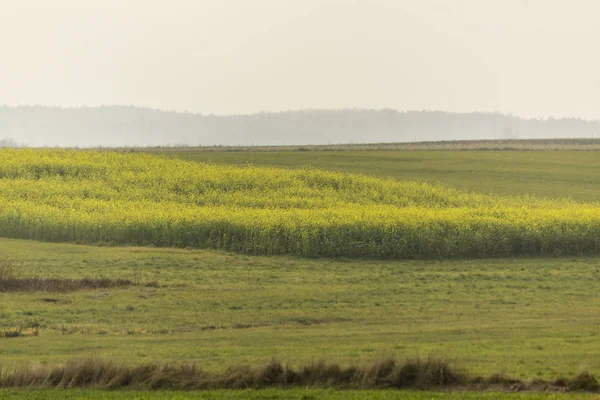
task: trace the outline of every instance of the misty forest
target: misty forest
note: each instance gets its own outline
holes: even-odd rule
[[[327,110],[309,110],[222,116],[156,110],[138,107],[114,106],[87,108],[60,108],[36,106],[24,107],[5,107],[0,107],[0,146],[116,147],[121,146],[214,146],[305,145],[363,143],[391,143],[429,141],[565,138],[591,138],[600,133],[600,121],[590,121],[577,118],[555,119],[526,119],[503,114],[478,112],[465,114],[436,111],[408,111],[353,109]]]

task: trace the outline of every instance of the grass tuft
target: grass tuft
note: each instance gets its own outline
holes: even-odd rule
[[[0,333],[0,336],[6,338],[16,338],[22,336],[22,331],[20,327],[19,328],[13,329],[6,329]]]
[[[14,278],[14,262],[12,259],[8,258],[4,257],[6,258],[0,258],[0,281],[9,280]]]
[[[567,382],[566,386],[571,390],[582,391],[597,391],[600,389],[600,385],[593,375],[588,372],[582,372]]]

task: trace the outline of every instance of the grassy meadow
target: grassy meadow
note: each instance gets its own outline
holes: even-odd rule
[[[363,174],[384,178],[407,179],[433,183],[441,183],[464,190],[505,195],[535,195],[539,197],[559,199],[568,198],[585,202],[597,201],[600,197],[598,151],[516,151],[512,150],[498,151],[425,151],[321,151],[317,152],[305,151],[233,152],[187,151],[183,149],[173,149],[161,154],[193,161],[239,165],[272,166],[297,169],[306,166],[334,171]]]
[[[435,216],[459,207],[466,210],[525,209],[528,215],[544,216],[550,210],[562,210],[562,217],[582,220],[571,243],[595,247],[600,173],[594,152],[548,151],[472,151],[200,152],[180,151],[162,157],[99,155],[95,162],[62,163],[0,158],[3,235],[44,241],[0,238],[0,257],[12,260],[12,276],[18,280],[124,280],[131,284],[102,288],[59,286],[40,289],[0,290],[0,365],[54,365],[73,359],[101,358],[132,365],[151,362],[194,363],[211,372],[235,365],[261,365],[275,358],[296,366],[322,359],[345,366],[390,357],[400,359],[439,357],[475,375],[507,374],[522,379],[573,376],[585,370],[600,375],[600,332],[595,316],[600,305],[600,257],[579,254],[496,257],[437,254],[427,259],[390,259],[339,254],[334,257],[307,257],[287,247],[281,256],[219,245],[201,246],[184,242],[169,242],[168,234],[182,209],[190,232],[175,239],[193,238],[199,226],[216,215],[196,210],[207,205],[224,212],[220,222],[238,219],[234,209],[304,213],[314,209],[329,215],[332,210],[383,207],[382,221],[396,215],[392,208],[425,207]],[[592,398],[550,394],[444,393],[295,390],[283,392],[269,391],[170,393],[175,398],[343,398],[424,398]],[[46,395],[103,398],[114,393],[86,391],[54,392],[3,391],[1,398],[42,398]],[[296,199],[280,188],[304,178],[306,182],[329,181],[329,185],[296,186]],[[161,393],[119,392],[121,398],[159,398]],[[200,178],[214,186],[202,196],[192,184]],[[156,186],[147,170],[148,162],[152,172],[167,171]],[[136,216],[159,218],[159,225],[142,225]],[[228,179],[242,186],[226,191],[217,183]],[[328,225],[340,230],[339,220],[323,219]],[[332,188],[331,182],[348,184],[347,189]],[[117,226],[125,221],[131,229],[119,231]],[[289,235],[280,225],[277,235]],[[18,210],[9,216],[6,205]],[[338,245],[348,244],[343,235]],[[262,244],[274,242],[270,235]],[[563,236],[551,243],[564,243]],[[358,177],[340,173],[365,174]]]
[[[130,279],[142,284],[128,287],[68,292],[3,292],[1,329],[21,329],[24,336],[13,339],[0,339],[0,356],[4,363],[37,362],[52,364],[74,358],[99,357],[134,363],[141,361],[196,362],[204,368],[217,369],[230,364],[262,364],[274,357],[297,364],[323,358],[344,364],[393,356],[401,358],[432,355],[448,359],[476,374],[509,373],[518,377],[572,375],[587,369],[600,373],[600,335],[593,315],[600,306],[600,260],[596,258],[423,261],[310,260],[287,257],[256,257],[201,250],[99,247],[2,239],[0,252],[19,260],[18,276],[50,278],[104,277]]]

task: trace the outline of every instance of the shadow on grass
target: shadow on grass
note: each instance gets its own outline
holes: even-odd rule
[[[135,284],[132,280],[103,278],[97,279],[86,278],[78,279],[63,279],[57,278],[45,279],[44,278],[16,278],[0,279],[0,292],[30,292],[34,291],[57,292],[67,292],[88,289],[104,289],[134,285]]]

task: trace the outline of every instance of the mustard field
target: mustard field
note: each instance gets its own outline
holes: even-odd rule
[[[325,171],[311,168],[291,169],[199,163],[146,154],[65,150],[0,150],[0,236],[58,242],[74,242],[173,247],[211,248],[256,255],[285,254],[309,257],[365,257],[388,258],[490,257],[521,255],[577,255],[600,253],[600,204],[465,192],[446,186]]]

